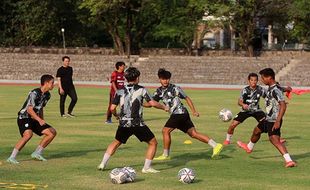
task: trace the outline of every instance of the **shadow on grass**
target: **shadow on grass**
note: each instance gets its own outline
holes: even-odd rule
[[[51,154],[45,158],[50,159],[56,159],[60,158],[77,157],[87,155],[88,153],[95,152],[99,152],[103,153],[105,150],[105,148],[100,148],[102,149],[92,149],[76,151],[62,152],[54,154]],[[121,151],[125,149],[127,149],[130,147],[121,147],[116,151]]]
[[[299,136],[292,136],[290,137],[280,136],[286,140],[286,142],[287,144],[288,142],[287,141],[290,140],[299,139],[303,139]],[[264,139],[266,140],[262,140],[262,142],[269,142],[269,139]]]
[[[212,149],[210,149],[207,151],[195,152],[194,154],[193,152],[185,153],[175,156],[173,156],[172,155],[171,160],[165,161],[156,161],[152,162],[155,163],[152,165],[162,165],[164,164],[169,166],[161,169],[162,170],[166,170],[177,167],[186,165],[188,162],[198,160],[204,159],[216,161],[217,160],[228,159],[233,158],[224,153],[228,153],[229,154],[237,150],[236,149],[236,148],[232,146],[226,146],[228,147],[224,147],[219,157],[212,159],[211,157],[212,153]]]

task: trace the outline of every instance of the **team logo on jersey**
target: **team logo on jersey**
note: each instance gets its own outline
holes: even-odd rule
[[[26,122],[25,127],[28,128],[29,126],[28,122],[27,124]]]

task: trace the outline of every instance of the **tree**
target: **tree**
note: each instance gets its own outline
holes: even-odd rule
[[[293,26],[291,33],[292,37],[296,39],[302,43],[310,43],[310,1],[306,0],[294,0],[290,7],[289,16],[292,22],[291,23],[292,28]]]

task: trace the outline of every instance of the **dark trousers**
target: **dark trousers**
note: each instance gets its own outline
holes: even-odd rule
[[[71,114],[75,105],[76,104],[78,99],[77,96],[76,91],[74,87],[72,87],[72,88],[64,90],[65,91],[64,94],[60,94],[60,114],[63,115],[64,115],[65,103],[65,102],[67,95],[71,98],[71,100],[70,104],[68,108],[68,113]]]

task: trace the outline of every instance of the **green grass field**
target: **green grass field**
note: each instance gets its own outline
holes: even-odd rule
[[[35,86],[0,86],[0,103],[1,107],[0,116],[1,125],[0,142],[0,188],[16,182],[16,189],[30,189],[34,186],[26,184],[35,184],[37,189],[44,189],[41,185],[48,185],[47,189],[76,190],[101,189],[124,189],[128,190],[173,189],[177,190],[188,189],[244,189],[248,190],[273,189],[309,189],[310,185],[310,139],[309,122],[310,94],[295,96],[290,100],[282,129],[282,136],[287,139],[287,146],[292,158],[298,162],[298,167],[288,169],[284,167],[284,161],[281,155],[269,142],[266,134],[264,134],[252,153],[247,154],[236,146],[235,142],[239,140],[248,141],[253,128],[257,124],[253,118],[247,120],[236,129],[233,139],[235,143],[224,148],[220,159],[216,160],[210,159],[212,149],[207,145],[192,139],[193,143],[189,146],[182,143],[190,137],[179,131],[173,131],[172,138],[171,160],[166,162],[153,161],[153,167],[162,171],[158,174],[141,174],[146,147],[146,143],[140,143],[134,136],[130,138],[126,145],[122,145],[108,163],[108,169],[102,172],[96,169],[108,144],[113,141],[117,123],[108,125],[104,123],[107,104],[108,89],[101,88],[81,87],[77,88],[79,100],[75,110],[76,118],[61,118],[58,111],[59,97],[55,88],[52,93],[52,98],[45,109],[45,118],[48,123],[57,129],[58,135],[45,151],[44,155],[49,161],[41,162],[30,159],[30,155],[40,141],[40,137],[34,135],[30,141],[18,155],[19,165],[10,165],[5,161],[10,154],[14,145],[20,137],[16,121],[17,113],[24,102],[28,93]],[[218,111],[224,107],[232,110],[234,114],[238,112],[239,108],[236,103],[239,95],[239,90],[184,90],[192,99],[201,116],[197,118],[191,117],[198,131],[207,134],[218,142],[223,142],[228,125],[218,119]],[[162,141],[161,130],[169,115],[159,109],[145,109],[144,116],[145,121],[155,134],[159,143],[158,146],[157,155],[162,154]],[[112,168],[130,166],[137,170],[137,178],[134,183],[115,185],[110,182],[108,175]],[[193,184],[186,185],[179,182],[176,177],[179,170],[184,167],[195,169],[196,179]]]

